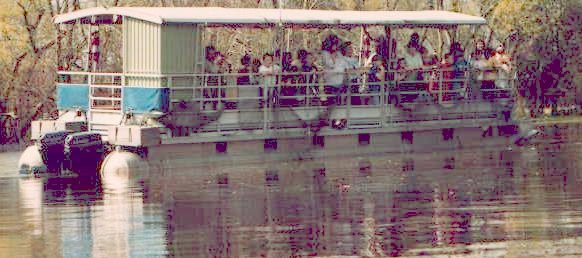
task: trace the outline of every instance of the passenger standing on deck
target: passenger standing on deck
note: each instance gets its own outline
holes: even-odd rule
[[[217,101],[213,99],[217,96],[219,81],[220,79],[218,75],[219,69],[218,65],[216,64],[217,52],[213,46],[207,46],[205,50],[205,66],[206,82],[206,86],[203,92],[204,97],[207,99],[204,103],[204,109],[207,103],[212,103],[213,109],[217,109]]]
[[[404,57],[407,66],[405,67],[409,72],[407,78],[408,81],[411,81],[411,84],[418,84],[418,81],[422,80],[422,74],[421,70],[422,70],[424,66],[422,56],[418,49],[420,48],[415,42],[411,40],[408,44]]]
[[[504,89],[509,89],[509,80],[511,76],[512,67],[510,60],[510,56],[505,53],[505,49],[503,44],[500,44],[496,50],[496,52],[493,58],[493,63],[498,72],[498,77],[495,83],[497,88]]]
[[[485,47],[485,42],[481,39],[480,39],[476,41],[475,45],[475,49],[472,55],[472,56],[481,58],[482,56],[483,58]]]
[[[340,104],[341,94],[345,87],[344,85],[345,73],[348,66],[345,60],[339,52],[339,46],[341,43],[338,37],[332,34],[322,42],[322,61],[324,68],[324,79],[325,85],[324,89],[326,94],[330,95],[327,100],[329,105]],[[321,100],[325,100],[325,98]]]
[[[250,91],[248,86],[252,85],[252,72],[251,55],[245,54],[240,60],[241,65],[237,72],[236,81],[238,92],[238,98],[246,98],[250,97],[251,98],[256,97],[255,94],[249,95]],[[243,91],[245,91],[244,93],[243,95]]]
[[[427,90],[429,84],[424,81],[430,79],[425,77],[425,73],[424,71],[425,67],[423,57],[423,53],[427,53],[430,51],[421,45],[419,36],[416,32],[411,35],[411,37],[406,47],[404,55],[406,65],[405,69],[408,71],[405,82],[399,85],[399,91],[408,92],[403,95],[399,94],[403,97],[411,98],[410,100],[415,102],[420,101],[425,102],[429,101],[430,97]]]
[[[490,48],[485,48],[484,53],[485,62],[483,64],[483,79],[481,87],[482,89],[482,96],[484,99],[492,101],[495,95],[495,81],[497,78],[497,72],[495,69],[494,61],[493,60],[494,50]]]
[[[380,55],[374,55],[372,58],[372,63],[367,75],[368,91],[372,96],[365,98],[365,104],[370,105],[380,105],[380,97],[379,95],[381,91],[381,87],[383,87],[385,81],[385,77],[386,73],[385,66],[383,59]]]
[[[373,41],[376,45],[375,48],[376,54],[382,58],[387,65],[390,58],[394,61],[396,57],[396,53],[397,45],[396,39],[391,38],[391,31],[389,27],[385,25],[384,30],[384,35],[381,35],[375,38],[371,36],[366,27],[365,26],[363,31],[365,36],[364,39],[364,48],[368,48],[369,41]],[[368,55],[368,51],[364,49],[364,57],[369,61],[365,65],[367,66],[371,64],[371,59],[373,55]],[[390,46],[390,40],[392,45]]]
[[[359,92],[358,73],[357,69],[359,68],[358,60],[353,56],[353,49],[350,41],[343,43],[340,47],[340,51],[344,59],[347,66],[347,89],[350,91],[351,95],[357,95]],[[359,96],[352,96],[350,101],[352,105],[359,105],[361,102]]]
[[[472,100],[476,100],[480,98],[481,94],[481,86],[483,79],[483,72],[487,65],[487,61],[484,55],[485,49],[485,42],[480,39],[475,42],[475,50],[471,55],[469,61],[469,67],[471,68],[470,75],[471,80],[470,87],[470,97]]]
[[[430,96],[434,98],[437,88],[438,81],[440,74],[438,70],[438,58],[436,53],[431,53],[427,50],[423,55],[423,64],[427,70],[424,74],[424,78],[426,82],[426,89]]]
[[[255,85],[260,83],[259,80],[259,68],[261,65],[261,60],[258,58],[252,58],[251,65],[252,72],[251,79],[251,83]],[[262,96],[262,91],[261,93],[260,91],[258,96]]]
[[[293,57],[291,52],[282,52],[282,66],[281,85],[281,97],[280,101],[282,105],[287,105],[291,104],[295,102],[295,96],[297,91],[295,87],[296,86],[294,81],[297,73],[298,69],[297,67],[293,65]]]
[[[281,73],[281,68],[277,65],[273,63],[273,54],[269,53],[263,54],[263,61],[259,69],[259,73],[262,78],[262,91],[265,97],[266,101],[265,105],[271,105],[276,102],[277,93],[275,88],[278,82],[278,78],[280,71]]]
[[[239,100],[237,104],[239,111],[239,122],[242,129],[254,129],[256,124],[260,122],[262,116],[255,113],[259,108],[259,101],[256,88],[253,81],[253,72],[252,59],[250,55],[246,54],[241,59],[241,68],[238,70],[237,83],[239,91]]]
[[[299,68],[302,73],[299,79],[299,85],[305,85],[301,88],[301,92],[306,98],[306,102],[312,99],[306,97],[310,95],[315,96],[319,96],[318,85],[318,69],[315,64],[315,60],[312,53],[307,51],[303,51],[299,56],[300,62],[301,63]]]
[[[465,58],[465,51],[459,42],[453,43],[450,51],[453,58],[453,77],[454,81],[452,84],[453,88],[457,93],[453,94],[458,98],[465,98],[467,93],[465,88],[464,88],[466,76],[466,72],[469,66],[469,64]]]
[[[251,56],[247,54],[246,54],[240,59],[241,64],[241,68],[238,70],[237,83],[238,87],[243,86],[251,85],[252,67],[251,60]]]
[[[234,109],[235,103],[230,99],[225,98],[236,98],[236,88],[227,88],[228,86],[232,86],[233,82],[230,81],[229,75],[231,72],[231,64],[227,61],[225,56],[221,53],[217,52],[216,64],[218,68],[219,83],[219,87],[216,94],[220,94],[220,103],[226,103],[226,109]],[[227,91],[229,93],[227,96]]]

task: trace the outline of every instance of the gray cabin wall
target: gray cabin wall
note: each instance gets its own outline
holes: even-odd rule
[[[123,24],[123,56],[124,60],[123,71],[126,76],[125,84],[128,86],[153,88],[164,87],[171,87],[170,93],[172,102],[184,100],[188,101],[196,96],[192,89],[195,85],[199,85],[203,82],[202,78],[193,77],[192,74],[199,74],[203,72],[203,52],[204,46],[200,46],[203,28],[196,24],[157,24],[127,17]]]
[[[167,74],[190,74],[194,73],[194,64],[196,60],[197,37],[198,33],[196,24],[165,24],[161,26],[162,37],[161,46],[162,60],[162,73]]]
[[[203,56],[201,51],[204,47],[200,45],[201,39],[200,26],[193,24],[164,24],[161,28],[162,35],[161,40],[162,67],[161,65],[162,74],[168,76],[168,85],[171,89],[171,98],[173,102],[184,100],[189,101],[195,97],[192,88],[195,85],[199,85],[203,82],[202,77],[193,77],[192,74],[198,74],[202,72],[200,64]]]
[[[124,62],[123,69],[124,74],[130,75],[126,77],[126,85],[132,86],[149,87],[161,87],[162,81],[159,77],[161,70],[162,63],[161,59],[162,55],[161,48],[161,25],[128,17],[123,22],[123,54]]]

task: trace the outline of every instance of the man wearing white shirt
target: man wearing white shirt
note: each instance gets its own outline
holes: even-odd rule
[[[415,70],[424,68],[423,67],[423,63],[422,56],[421,54],[413,44],[408,44],[407,49],[404,56],[407,66],[407,69]]]
[[[333,46],[331,52],[325,51],[322,52],[322,55],[324,67],[324,72],[325,90],[327,94],[337,95],[335,96],[333,102],[329,104],[339,104],[340,96],[342,92],[344,87],[345,73],[349,66],[347,60],[337,51],[337,47]]]

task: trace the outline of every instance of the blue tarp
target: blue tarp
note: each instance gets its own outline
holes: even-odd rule
[[[57,84],[57,108],[60,110],[75,109],[80,108],[83,110],[88,110],[89,106],[89,86],[86,84]]]
[[[169,88],[152,88],[130,87],[124,87],[123,92],[123,110],[126,111],[130,109],[134,112],[140,113],[141,112],[148,112],[154,110],[158,110],[162,112],[169,112],[170,93]]]

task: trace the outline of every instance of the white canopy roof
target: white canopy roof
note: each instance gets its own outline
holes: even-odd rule
[[[443,11],[343,11],[321,10],[281,9],[220,8],[216,7],[113,7],[111,8],[90,8],[56,16],[54,20],[55,23],[69,23],[93,17],[124,16],[151,22],[156,24],[171,23],[232,24],[276,24],[280,22],[284,24],[335,25],[343,24],[348,25],[458,25],[474,25],[486,23],[485,18],[458,13]]]

